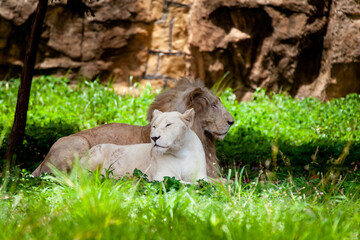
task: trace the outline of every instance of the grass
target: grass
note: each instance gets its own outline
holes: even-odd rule
[[[360,130],[359,126],[360,118],[360,94],[351,94],[344,98],[335,99],[328,102],[322,102],[314,98],[294,99],[285,93],[265,94],[265,90],[259,89],[254,95],[251,102],[242,102],[238,103],[230,91],[226,91],[222,96],[223,103],[233,115],[236,121],[225,141],[218,143],[219,156],[223,162],[228,162],[242,165],[256,162],[263,163],[268,160],[275,164],[289,165],[303,169],[307,165],[312,169],[326,169],[334,164],[346,166],[352,169],[360,162]],[[344,157],[343,151],[348,146],[348,154]]]
[[[33,179],[25,172],[14,182],[8,184],[7,189],[2,189],[0,196],[0,239],[202,239],[206,238],[213,239],[358,239],[360,231],[360,214],[359,183],[348,181],[346,186],[339,183],[335,184],[337,190],[327,192],[316,188],[321,186],[300,178],[276,183],[261,180],[257,178],[247,183],[237,181],[229,185],[201,183],[194,186],[186,186],[174,181],[150,183],[141,178],[125,178],[118,181],[96,175],[91,176],[78,169],[70,175],[45,176],[40,179]]]
[[[237,167],[254,164],[263,166],[266,161],[270,161],[272,166],[286,166],[288,171],[303,171],[304,167],[315,172],[324,170],[335,165],[351,170],[360,167],[360,94],[351,94],[344,98],[334,100],[324,103],[314,98],[294,99],[285,93],[265,94],[265,90],[259,89],[255,94],[251,102],[237,102],[236,98],[231,89],[227,89],[220,96],[224,105],[235,118],[235,122],[225,140],[217,144],[218,155],[224,166]],[[59,138],[81,130],[112,122],[122,122],[130,124],[143,125],[147,124],[146,113],[157,92],[153,92],[149,86],[144,89],[138,98],[131,95],[120,96],[109,86],[104,86],[96,82],[85,81],[74,87],[68,87],[68,79],[49,76],[43,76],[33,81],[24,146],[17,151],[18,163],[23,163],[21,167],[32,170],[36,164],[40,163],[53,143]],[[12,125],[19,79],[0,82],[0,137],[0,141],[4,142],[0,148],[0,156],[5,151],[5,147]],[[348,153],[344,156],[343,151],[348,146]]]
[[[140,98],[136,98],[131,95],[120,96],[111,88],[100,84],[96,81],[92,82],[85,81],[73,87],[68,86],[69,80],[50,76],[43,76],[38,79],[33,80],[30,99],[24,146],[17,150],[17,158],[24,168],[33,169],[35,163],[40,163],[54,142],[61,137],[102,124],[114,122],[120,122],[141,125],[147,124],[146,117],[147,108],[153,100],[156,93],[149,86],[143,90]],[[17,92],[19,84],[19,79],[13,79],[7,82],[0,82],[0,142],[4,142],[0,147],[0,156],[3,156],[7,140],[10,133],[15,109]]]
[[[5,168],[0,178],[0,239],[206,239],[360,239],[360,175],[356,170],[360,160],[359,150],[360,134],[358,124],[360,117],[360,97],[355,94],[325,103],[309,98],[302,100],[293,99],[284,93],[266,95],[264,90],[258,90],[250,103],[238,103],[229,88],[221,96],[222,101],[236,121],[228,136],[217,145],[217,151],[224,164],[237,167],[225,175],[235,181],[229,184],[210,184],[202,181],[195,185],[184,185],[170,177],[163,182],[148,182],[141,173],[118,180],[94,173],[90,175],[77,167],[71,174],[44,175],[40,178],[33,178],[29,173],[42,158],[54,141],[60,137],[84,129],[108,122],[123,122],[142,125],[146,123],[146,110],[156,94],[147,87],[139,97],[117,95],[109,86],[103,86],[96,82],[84,82],[74,87],[69,87],[67,79],[44,76],[34,81],[32,88],[28,122],[24,147],[19,149],[17,159],[23,169],[12,171],[11,176]],[[0,83],[0,155],[4,149],[13,119],[18,83],[18,79]]]

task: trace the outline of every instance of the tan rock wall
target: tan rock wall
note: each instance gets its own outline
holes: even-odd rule
[[[98,77],[104,81],[112,79],[120,83],[127,83],[130,77],[143,82],[151,81],[157,86],[170,85],[183,74],[202,78],[209,87],[228,73],[227,78],[231,86],[237,89],[239,99],[248,100],[257,87],[262,87],[277,91],[288,91],[291,95],[299,97],[314,96],[324,100],[346,95],[351,92],[360,92],[360,4],[358,0],[204,0],[104,0],[87,2],[95,13],[95,17],[88,16],[81,18],[72,14],[65,6],[66,0],[50,5],[47,13],[36,65],[37,73],[63,75],[68,73],[70,78],[77,80],[83,76],[92,79]],[[0,2],[0,77],[9,76],[18,76],[21,71],[24,49],[37,0],[7,0]]]
[[[167,83],[168,80],[173,81],[184,75],[187,75],[186,64],[189,60],[190,53],[188,49],[188,32],[189,20],[188,16],[192,1],[187,0],[179,1],[156,0],[152,1],[155,21],[154,20],[148,55],[148,60],[146,64],[146,69],[143,78],[148,80],[161,79]]]
[[[65,6],[66,0],[49,5],[46,17],[36,65],[37,73],[61,75],[68,73],[70,78],[75,79],[83,77],[92,79],[98,77],[104,81],[112,79],[116,82],[127,82],[131,76],[137,80],[143,79],[148,80],[160,79],[164,82],[172,81],[186,74],[186,62],[189,56],[188,43],[188,15],[192,1],[142,0],[102,0],[98,2],[94,1],[87,4],[95,11],[95,17],[89,16],[83,18],[73,15]],[[36,0],[11,0],[0,3],[0,77],[9,76],[17,76],[21,73],[22,59],[24,52],[24,43],[28,37],[32,16],[36,8]]]
[[[333,0],[331,7],[326,35],[324,37],[324,48],[322,54],[322,64],[320,68],[320,74],[316,80],[306,85],[301,86],[296,96],[313,96],[322,99],[330,99],[344,96],[349,93],[360,93],[360,2],[355,0]]]
[[[190,33],[190,42],[192,49],[193,60],[191,65],[193,74],[207,80],[212,84],[228,71],[233,80],[232,86],[238,89],[237,93],[240,98],[249,98],[249,92],[253,92],[256,88],[261,87],[276,91],[282,90],[289,91],[293,96],[298,92],[299,86],[315,80],[318,74],[321,60],[323,36],[326,34],[328,6],[324,0],[322,4],[299,0],[279,1],[274,0],[262,1],[242,0],[244,1],[197,0],[192,9],[190,22],[194,25],[190,28],[197,30]],[[211,36],[205,39],[205,35]]]

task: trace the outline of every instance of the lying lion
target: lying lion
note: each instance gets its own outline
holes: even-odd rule
[[[195,112],[194,123],[192,129],[197,135],[202,143],[205,151],[208,176],[215,178],[219,176],[218,161],[216,156],[215,139],[222,140],[235,120],[223,106],[219,98],[206,88],[201,80],[195,81],[189,78],[182,78],[173,89],[168,89],[156,97],[154,102],[150,106],[147,119],[151,121],[152,112],[157,109],[163,112],[176,111],[183,113],[188,109],[194,108]],[[60,170],[70,170],[76,157],[80,158],[89,151],[89,149],[95,145],[109,143],[119,145],[124,145],[144,143],[150,143],[150,125],[142,126],[136,126],[120,123],[111,123],[102,125],[61,138],[52,146],[44,160],[32,174],[35,176],[39,176],[41,172],[52,172],[46,163],[50,163]]]
[[[103,144],[97,145],[91,148],[88,156],[82,157],[80,161],[81,165],[88,168],[93,171],[99,169],[104,175],[106,169],[110,170],[115,177],[122,176],[128,173],[133,173],[134,169],[136,168],[147,174],[150,180],[157,180],[161,181],[166,176],[173,177],[185,182],[192,182],[199,179],[207,180],[206,169],[206,162],[205,153],[201,141],[194,132],[190,129],[194,120],[194,110],[190,109],[183,114],[176,112],[167,112],[163,113],[154,109],[151,125],[151,133],[150,131],[151,144],[145,144],[127,145]]]

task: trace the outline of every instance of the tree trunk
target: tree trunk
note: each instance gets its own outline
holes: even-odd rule
[[[35,64],[37,51],[41,36],[42,32],[42,28],[43,24],[48,3],[48,0],[39,0],[34,19],[31,31],[30,38],[26,47],[26,51],[22,73],[21,80],[18,93],[17,102],[13,126],[10,137],[7,147],[5,155],[5,159],[11,164],[13,163],[13,156],[15,148],[22,145],[25,133],[26,122],[27,118],[27,113],[29,102],[31,86]]]

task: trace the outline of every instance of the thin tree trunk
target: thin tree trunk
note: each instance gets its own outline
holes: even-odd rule
[[[13,126],[10,137],[7,147],[5,155],[5,159],[9,161],[10,164],[12,164],[13,156],[15,148],[22,145],[24,139],[28,108],[30,95],[31,86],[35,64],[37,51],[41,36],[42,32],[42,28],[43,24],[48,3],[48,0],[39,0],[34,19],[31,31],[30,38],[26,47],[26,52],[24,62],[24,66],[22,71],[21,82],[19,88],[16,108]]]

